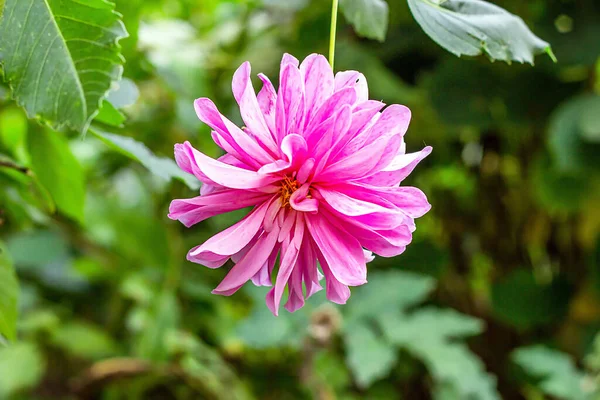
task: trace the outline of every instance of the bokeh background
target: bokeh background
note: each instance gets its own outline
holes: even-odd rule
[[[67,144],[76,158],[67,162],[85,178],[85,211],[82,219],[52,211],[43,186],[14,184],[14,172],[0,168],[1,262],[14,264],[20,280],[18,342],[0,348],[0,398],[17,399],[436,399],[440,400],[499,399],[596,399],[600,362],[600,342],[593,343],[600,325],[600,4],[594,0],[499,0],[495,3],[522,17],[537,35],[551,43],[559,63],[539,55],[534,66],[455,57],[437,46],[414,21],[405,1],[389,0],[389,30],[384,43],[359,38],[340,14],[336,70],[354,69],[365,73],[373,99],[410,106],[414,117],[406,137],[408,152],[430,144],[434,150],[405,183],[423,188],[434,208],[418,222],[414,242],[402,256],[369,263],[369,285],[354,289],[346,307],[327,304],[320,293],[297,313],[273,317],[264,304],[265,289],[248,286],[229,299],[209,294],[228,269],[211,270],[185,261],[186,251],[239,219],[245,212],[218,216],[187,230],[166,217],[170,199],[193,196],[194,191],[181,180],[164,180],[159,167],[151,171],[119,153],[93,135],[69,137]],[[232,121],[242,123],[231,92],[231,75],[243,61],[250,60],[254,73],[263,72],[275,80],[283,51],[301,58],[313,52],[328,53],[330,1],[316,0],[116,0],[130,37],[121,41],[126,62],[123,80],[108,100],[126,116],[123,128],[96,125],[142,142],[158,156],[172,157],[173,144],[187,140],[212,157],[221,154],[195,115],[192,103],[196,97],[210,97]],[[27,163],[44,131],[10,100],[4,87],[0,107],[0,152]]]

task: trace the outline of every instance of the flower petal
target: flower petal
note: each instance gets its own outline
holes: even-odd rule
[[[235,71],[232,82],[232,87],[234,96],[240,108],[240,112],[249,132],[253,135],[256,140],[260,143],[274,155],[279,153],[277,146],[266,122],[263,114],[261,110],[250,78],[251,68],[249,62],[245,62]]]
[[[274,160],[273,156],[260,146],[253,137],[244,132],[229,120],[222,115],[212,101],[207,98],[200,98],[194,101],[195,110],[200,120],[208,125],[218,133],[222,139],[228,143],[237,153],[241,157],[240,160],[253,167],[259,167]]]
[[[261,228],[269,202],[265,202],[254,210],[239,222],[212,237],[201,245],[196,247],[189,251],[187,258],[188,260],[211,268],[220,267],[228,258],[244,249],[256,236]],[[214,260],[225,258],[221,263],[215,263]]]
[[[304,113],[304,84],[300,72],[297,67],[292,64],[287,64],[281,72],[280,85],[277,97],[275,123],[276,121],[276,139],[278,143],[281,143],[284,137],[291,133],[299,133]]]
[[[187,147],[188,152],[192,158],[190,162],[202,172],[210,180],[220,185],[234,189],[255,189],[264,187],[276,181],[279,178],[262,175],[257,172],[236,167],[213,159],[205,155],[192,147],[188,142],[182,144]]]
[[[317,54],[311,54],[303,61],[299,68],[303,78],[305,87],[305,103],[306,107],[305,126],[312,116],[326,100],[333,94],[334,84],[334,77],[332,69],[328,61],[324,56]]]
[[[337,280],[346,285],[356,286],[366,283],[366,265],[363,252],[359,242],[351,236],[339,226],[335,226],[320,213],[315,215],[310,214],[306,214],[306,223],[313,240],[322,254],[324,258],[330,267],[331,271]]]
[[[419,152],[404,154],[398,154],[391,162],[391,163],[379,172],[368,177],[361,179],[361,182],[378,186],[395,186],[401,183],[414,169],[419,163],[421,161],[431,153],[432,147],[428,146]]]
[[[348,87],[352,88],[356,91],[357,95],[356,99],[358,104],[368,100],[368,85],[365,77],[363,74],[356,71],[350,71],[341,71],[335,74],[335,91],[338,91]]]
[[[255,275],[269,258],[276,243],[279,230],[276,226],[271,232],[265,233],[258,239],[256,243],[240,261],[236,263],[223,280],[212,292],[213,294],[230,295],[234,293],[245,283]]]
[[[225,190],[188,199],[175,199],[170,204],[168,217],[174,220],[178,220],[187,227],[191,226],[213,216],[247,207],[256,205],[265,201],[272,195],[259,192],[253,192],[238,190]]]

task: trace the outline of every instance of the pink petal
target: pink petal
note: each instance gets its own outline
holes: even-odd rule
[[[274,161],[273,157],[255,141],[256,140],[244,132],[229,120],[222,115],[212,101],[206,98],[200,98],[194,101],[195,110],[200,120],[208,125],[218,133],[222,139],[226,142],[242,157],[240,160],[253,167],[259,167],[264,164]]]
[[[277,97],[275,123],[276,121],[276,134],[277,142],[280,143],[287,134],[294,133],[299,133],[304,113],[304,84],[300,72],[297,67],[292,64],[287,64],[281,73],[280,85]]]
[[[305,97],[306,111],[305,126],[311,117],[325,101],[328,98],[333,94],[334,82],[333,72],[327,60],[324,56],[316,54],[311,54],[304,60],[300,66],[300,70],[305,86]]]
[[[297,190],[292,194],[289,201],[292,208],[297,211],[309,213],[317,213],[319,206],[319,202],[315,199],[307,197],[309,189],[309,184],[304,184]]]
[[[263,222],[269,202],[265,202],[259,207],[254,210],[239,222],[207,240],[205,243],[190,250],[187,257],[188,260],[211,268],[219,267],[232,255],[239,252],[246,247],[259,232],[262,227]],[[220,263],[213,263],[217,259],[221,260],[224,256],[224,260]]]
[[[317,199],[322,198],[326,204],[337,213],[363,223],[375,229],[394,229],[405,221],[406,217],[398,208],[388,208],[384,207],[379,204],[355,198],[341,192],[321,187],[317,187],[314,192]]]
[[[232,87],[234,96],[239,105],[242,118],[244,121],[249,131],[256,139],[260,143],[271,152],[272,155],[278,154],[278,149],[261,110],[250,78],[251,68],[249,62],[245,62],[235,71],[232,82]]]
[[[291,170],[295,170],[301,166],[305,159],[307,154],[307,145],[305,139],[301,136],[297,134],[291,134],[284,137],[281,146],[281,151],[284,156],[285,160],[278,160],[272,163],[265,165],[258,170],[259,174],[287,173]]]
[[[342,71],[335,74],[335,92],[347,87],[354,88],[357,94],[357,103],[361,103],[368,100],[368,85],[366,79],[363,74],[356,71]]]
[[[326,286],[326,295],[327,299],[337,304],[345,304],[350,296],[350,291],[347,285],[340,282],[332,271],[330,266],[327,260],[315,244],[315,250],[322,269],[325,276]]]
[[[257,96],[258,105],[265,119],[265,121],[273,137],[275,137],[275,108],[277,95],[274,87],[270,80],[263,74],[259,72],[258,76],[261,80],[263,82],[263,86]]]
[[[262,175],[257,172],[236,167],[213,159],[205,155],[192,147],[188,142],[182,144],[187,147],[193,158],[189,161],[202,172],[209,179],[220,185],[234,189],[254,189],[264,187],[271,183],[276,181],[277,177],[270,177]]]
[[[333,274],[337,280],[346,285],[356,286],[366,283],[366,266],[363,252],[359,242],[340,227],[334,225],[320,214],[313,215],[307,213],[306,218],[307,226],[312,238],[329,266]]]
[[[320,174],[315,177],[315,182],[338,182],[359,179],[377,172],[389,164],[393,158],[401,144],[401,137],[397,135],[390,137],[384,136],[367,146],[362,148],[329,166]]]
[[[390,164],[379,172],[369,177],[361,179],[362,182],[378,186],[394,186],[400,184],[414,169],[419,163],[422,160],[430,154],[432,150],[432,147],[428,146],[419,152],[406,154],[400,154],[395,157]]]
[[[347,88],[335,93],[322,104],[314,115],[311,116],[311,120],[306,122],[303,136],[307,139],[307,143],[312,143],[311,141],[312,135],[316,135],[318,141],[319,136],[315,131],[318,126],[331,117],[343,106],[347,104],[350,105],[354,104],[356,98],[356,94],[354,90],[350,88]]]
[[[275,228],[271,232],[263,234],[257,241],[253,248],[233,267],[223,280],[212,292],[213,294],[230,295],[234,293],[245,283],[255,275],[269,258],[277,240],[279,229]]]
[[[170,205],[168,217],[174,220],[178,220],[187,227],[191,226],[213,216],[247,207],[256,205],[266,201],[271,195],[258,192],[252,192],[237,190],[226,190],[188,199],[177,199],[172,201]]]

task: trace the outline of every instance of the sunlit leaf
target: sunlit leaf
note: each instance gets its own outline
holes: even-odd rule
[[[526,25],[521,18],[493,4],[480,0],[407,0],[411,11],[417,21],[428,35],[442,47],[458,56],[464,55],[473,56],[484,54],[488,55],[492,60],[527,62],[533,64],[534,56],[545,52],[554,59],[550,45],[533,34]]]
[[[389,12],[387,3],[383,0],[340,0],[339,6],[344,16],[353,26],[359,35],[371,39],[376,39],[382,42],[385,40],[388,24],[388,16]]]
[[[45,362],[37,347],[30,343],[19,343],[0,349],[0,398],[10,398],[10,395],[18,391],[35,386],[42,378],[45,368]]]
[[[19,287],[12,263],[6,247],[2,241],[0,241],[0,336],[2,335],[10,340],[14,340],[16,335],[16,329],[17,311],[19,292]]]
[[[107,94],[112,82],[121,78],[123,60],[119,52],[118,40],[127,36],[126,30],[114,10],[114,4],[104,0],[6,0],[3,19],[0,25],[0,58],[4,67],[5,79],[9,82],[13,96],[26,110],[31,118],[40,117],[50,122],[54,128],[68,127],[84,132],[97,111],[102,100]]]

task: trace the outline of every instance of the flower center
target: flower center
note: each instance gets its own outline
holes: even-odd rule
[[[287,176],[281,181],[281,187],[280,191],[282,204],[282,207],[289,207],[290,205],[289,201],[292,194],[301,186],[298,181],[294,178]]]

